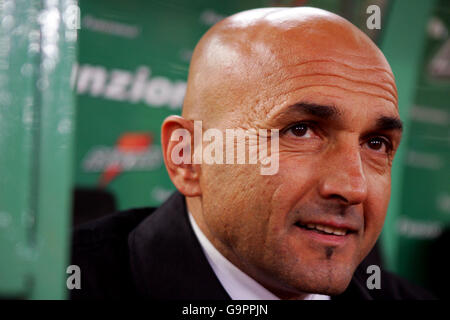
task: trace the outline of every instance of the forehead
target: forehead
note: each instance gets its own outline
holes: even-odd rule
[[[387,111],[393,115],[398,114],[397,107],[397,92],[394,77],[386,61],[377,48],[350,48],[346,42],[341,46],[330,46],[315,39],[316,43],[310,43],[304,46],[301,41],[293,41],[283,49],[268,50],[272,53],[271,59],[266,59],[266,63],[260,65],[254,75],[252,85],[257,89],[246,91],[253,97],[255,102],[249,106],[249,114],[260,120],[283,108],[300,101],[330,105],[335,105],[347,114],[374,114]],[[288,36],[283,41],[289,40]]]
[[[346,98],[352,100],[359,98],[369,97],[382,99],[388,104],[397,105],[397,95],[395,83],[392,74],[380,67],[368,64],[362,65],[349,64],[345,61],[340,61],[336,59],[325,59],[318,55],[317,57],[284,64],[277,68],[273,68],[271,73],[267,73],[262,81],[267,89],[259,92],[266,95],[265,99],[277,101],[285,99],[291,95],[299,94],[310,92],[320,93],[324,94],[328,91],[333,91],[336,97],[342,100]]]

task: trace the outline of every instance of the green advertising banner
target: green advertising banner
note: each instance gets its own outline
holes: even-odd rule
[[[437,271],[432,269],[437,265],[445,265],[446,255],[449,251],[447,246],[446,252],[440,252],[439,257],[435,257],[432,248],[436,242],[450,226],[450,35],[450,2],[441,0],[434,9],[431,17],[428,22],[423,59],[418,67],[420,71],[413,104],[409,114],[410,127],[407,143],[407,150],[404,165],[405,169],[401,202],[401,210],[398,220],[397,228],[399,240],[398,254],[401,258],[398,267],[401,274],[411,279],[429,285]]]

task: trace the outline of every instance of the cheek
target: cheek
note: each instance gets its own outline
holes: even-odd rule
[[[299,156],[298,153],[285,152],[285,153],[280,154],[280,162],[279,171],[277,175],[273,177],[271,183],[276,187],[271,195],[272,199],[272,210],[274,213],[281,210],[285,215],[289,212],[297,205],[299,200],[304,198],[309,193],[314,192],[317,182],[316,177],[320,176],[320,172],[317,171],[318,164],[316,159],[310,159],[310,157]]]
[[[390,177],[381,177],[381,176],[376,179],[371,180],[368,186],[369,193],[366,202],[364,203],[366,240],[369,246],[374,244],[381,232],[385,219],[390,198]]]
[[[267,224],[267,232],[265,243],[273,250],[270,252],[277,252],[277,259],[279,259],[279,250],[282,250],[284,246],[288,245],[285,238],[290,231],[292,226],[292,215],[289,214],[298,206],[300,201],[310,198],[315,191],[316,178],[316,173],[314,169],[313,162],[294,154],[280,154],[280,167],[277,175],[263,178],[268,180],[267,185],[270,186],[270,193],[265,196],[270,200],[270,215]]]
[[[273,184],[270,176],[261,176],[258,169],[254,166],[248,165],[215,165],[202,167],[201,185],[202,191],[203,214],[206,222],[212,233],[223,243],[229,247],[238,248],[250,247],[257,242],[255,238],[260,238],[270,215],[270,194],[273,193]],[[265,180],[263,177],[269,177]]]

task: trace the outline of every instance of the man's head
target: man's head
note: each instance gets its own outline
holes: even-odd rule
[[[199,42],[192,57],[182,118],[173,116],[166,119],[162,128],[162,141],[166,166],[173,183],[187,198],[188,207],[202,230],[221,253],[241,269],[281,298],[295,298],[311,292],[337,294],[345,290],[356,268],[373,246],[381,231],[390,197],[390,173],[392,160],[401,138],[401,123],[399,119],[395,81],[388,63],[381,52],[367,36],[343,18],[322,10],[310,8],[267,8],[242,12],[225,19],[210,29]],[[177,142],[169,140],[176,129],[184,128],[193,133],[193,120],[201,120],[205,129],[279,129],[279,171],[273,175],[261,175],[259,165],[221,164],[176,164],[170,156]]]

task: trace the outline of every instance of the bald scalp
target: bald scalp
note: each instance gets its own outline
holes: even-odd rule
[[[354,91],[354,84],[358,82],[363,92],[388,100],[397,106],[397,93],[393,74],[389,65],[381,51],[365,34],[344,18],[324,10],[306,7],[294,8],[269,8],[257,9],[241,12],[227,18],[214,25],[201,39],[195,48],[190,65],[187,88],[182,114],[184,118],[194,120],[203,120],[205,126],[226,127],[245,126],[246,118],[256,119],[266,116],[275,106],[284,103],[283,94],[310,86],[325,85],[332,85],[335,78],[341,79],[339,86],[347,90]],[[296,86],[292,86],[292,81],[296,81]]]

